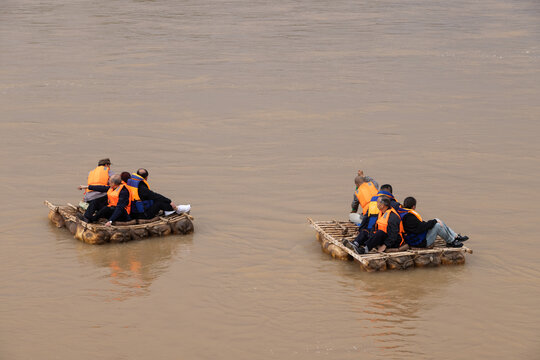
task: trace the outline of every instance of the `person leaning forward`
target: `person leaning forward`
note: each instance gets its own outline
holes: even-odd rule
[[[107,218],[108,222],[104,225],[109,226],[115,221],[127,221],[131,220],[130,216],[131,208],[131,199],[132,197],[126,185],[122,180],[119,174],[112,175],[109,180],[110,186],[94,185],[84,186],[80,184],[79,189],[87,189],[107,194],[108,205],[97,212],[97,214],[89,218],[89,222],[94,222],[101,218]]]
[[[107,186],[110,176],[113,174],[110,169],[111,163],[110,158],[98,160],[98,166],[89,172],[88,176],[87,185]],[[87,190],[84,195],[83,201],[87,202],[88,206],[83,217],[87,220],[91,218],[95,213],[106,206],[107,206],[107,198],[106,193],[99,192],[97,191]]]
[[[127,182],[133,195],[134,202],[132,206],[133,216],[141,218],[145,218],[149,219],[154,218],[158,214],[160,210],[164,211],[165,215],[169,215],[175,212],[179,214],[190,211],[191,207],[190,205],[176,205],[169,199],[162,195],[151,190],[148,181],[148,170],[141,168],[135,173],[131,174],[131,178]]]
[[[360,224],[362,220],[362,216],[366,214],[369,203],[373,196],[376,196],[379,186],[377,182],[372,178],[363,174],[363,171],[359,170],[358,173],[359,174],[355,179],[355,185],[356,187],[351,206],[351,212],[349,216],[349,220],[354,223]],[[358,210],[361,210],[362,215],[358,214]]]
[[[447,247],[463,247],[463,241],[469,240],[469,236],[464,236],[457,234],[442,221],[438,218],[427,221],[423,221],[421,216],[416,210],[416,199],[413,197],[408,197],[404,199],[402,213],[401,214],[405,240],[410,246],[419,247],[430,247],[435,241],[438,234],[446,243]]]

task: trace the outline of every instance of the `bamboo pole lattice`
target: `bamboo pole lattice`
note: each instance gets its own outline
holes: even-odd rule
[[[346,247],[342,243],[344,239],[353,240],[358,233],[358,226],[349,222],[340,222],[335,220],[327,221],[314,221],[308,217],[308,222],[316,231],[319,240],[323,249],[327,246],[324,242],[328,242],[338,248],[340,253],[344,252],[348,254],[347,258],[351,258],[361,263],[363,268],[368,271],[383,270],[387,269],[383,262],[390,268],[405,268],[412,267],[413,264],[418,267],[425,266],[435,266],[441,263],[441,258],[443,259],[442,263],[446,264],[457,263],[463,263],[465,258],[463,254],[468,253],[472,255],[473,251],[467,247],[456,248],[446,247],[445,242],[441,239],[437,239],[433,248],[411,248],[403,251],[389,252],[372,252],[360,255]],[[328,252],[335,257],[343,258],[332,253],[333,248]]]

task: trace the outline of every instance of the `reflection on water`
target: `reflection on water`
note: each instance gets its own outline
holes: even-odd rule
[[[416,269],[405,272],[397,271],[381,274],[363,274],[361,281],[355,281],[355,289],[362,294],[363,302],[356,304],[351,308],[354,318],[362,324],[362,328],[368,329],[362,336],[371,341],[374,349],[379,350],[381,354],[400,354],[405,355],[413,353],[422,356],[422,350],[411,347],[411,343],[414,338],[422,335],[422,329],[425,325],[423,319],[432,307],[444,300],[446,290],[451,284],[460,279],[464,272],[463,266],[456,265],[443,268]]]
[[[131,297],[147,295],[154,280],[166,271],[172,260],[181,252],[190,252],[193,240],[193,234],[182,236],[171,236],[160,238],[153,238],[121,244],[109,244],[101,246],[90,245],[83,243],[77,243],[78,258],[81,263],[90,263],[105,270],[103,278],[109,282],[108,290],[97,296],[104,296],[109,301],[123,301]]]

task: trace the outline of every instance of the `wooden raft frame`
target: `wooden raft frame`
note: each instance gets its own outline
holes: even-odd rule
[[[68,203],[64,206],[55,205],[46,200],[44,204],[50,209],[49,218],[53,224],[59,228],[66,227],[74,236],[78,240],[91,244],[98,244],[124,242],[132,240],[136,240],[152,236],[165,236],[171,234],[185,234],[193,232],[193,217],[188,214],[175,214],[165,217],[160,216],[150,220],[141,220],[126,222],[114,222],[111,227],[98,223],[88,223],[82,220],[82,210],[78,207]]]
[[[411,248],[407,250],[381,253],[376,252],[360,255],[342,244],[343,239],[353,240],[358,235],[358,226],[348,221],[314,221],[308,217],[308,222],[316,231],[317,239],[321,244],[323,251],[341,260],[356,260],[361,264],[361,268],[369,272],[376,271],[383,271],[389,269],[405,269],[413,267],[432,267],[442,264],[446,265],[451,264],[463,264],[465,261],[465,253],[473,254],[473,251],[469,248],[464,246],[460,248],[456,248],[446,247],[446,243],[441,239],[436,240],[433,248]]]

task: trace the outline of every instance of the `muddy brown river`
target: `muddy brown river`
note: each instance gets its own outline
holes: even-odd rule
[[[2,174],[0,221],[0,359],[9,359],[452,359],[540,359],[540,246],[538,217],[540,161],[540,5],[537,0],[431,1],[216,0],[1,0],[0,8],[0,149]],[[392,183],[398,201],[414,195],[423,218],[441,218],[456,231],[472,237],[466,244],[474,250],[464,265],[379,273],[363,273],[357,263],[336,261],[324,254],[305,218],[347,220],[358,168],[382,183]],[[180,203],[191,203],[196,228],[193,234],[102,246],[85,245],[49,223],[44,199],[59,204],[79,202],[87,174],[102,157],[111,157],[114,171],[148,168],[150,187]]]

